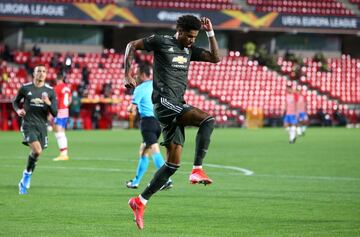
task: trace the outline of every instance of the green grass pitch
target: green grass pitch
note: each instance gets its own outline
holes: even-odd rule
[[[196,129],[187,129],[187,139],[184,149],[181,168],[173,177],[174,189],[157,193],[149,202],[145,214],[145,230],[139,231],[133,221],[133,214],[127,203],[129,198],[140,193],[150,180],[155,169],[152,163],[138,190],[130,190],[124,187],[125,181],[133,177],[136,169],[140,134],[138,130],[96,131],[80,131],[68,132],[70,155],[71,161],[53,162],[52,158],[59,154],[53,133],[49,133],[49,147],[42,155],[35,171],[28,195],[19,196],[17,186],[26,162],[28,148],[20,144],[21,136],[20,132],[0,132],[0,236],[8,237],[15,236],[77,236],[99,236],[208,237],[257,237],[334,237],[360,237],[360,129],[310,128],[305,136],[298,139],[295,145],[288,144],[286,132],[282,129],[216,129],[213,134],[212,143],[205,161],[207,174],[215,181],[211,186],[189,185],[188,178],[192,164]],[[253,171],[254,175],[245,175],[240,168]]]

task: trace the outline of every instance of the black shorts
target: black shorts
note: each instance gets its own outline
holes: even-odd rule
[[[47,148],[48,144],[47,129],[47,125],[43,126],[27,124],[23,124],[21,127],[21,131],[23,135],[23,139],[22,143],[27,146],[31,143],[37,141],[39,141],[41,145],[42,149],[43,149]]]
[[[160,103],[155,103],[154,108],[155,114],[160,122],[162,128],[162,132],[164,140],[160,145],[166,146],[171,143],[183,145],[185,141],[185,135],[184,126],[177,124],[176,120],[178,116],[179,116],[192,109],[192,106],[184,103],[178,102],[174,102],[164,98],[161,98]]]
[[[146,147],[150,146],[156,143],[157,143],[161,133],[161,130],[159,121],[154,117],[144,117],[140,119],[140,128],[143,139],[143,143],[144,142]]]

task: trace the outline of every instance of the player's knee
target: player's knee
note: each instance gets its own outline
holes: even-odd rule
[[[38,157],[40,156],[42,152],[42,148],[41,147],[39,148],[34,148],[32,151],[32,156],[37,158]]]
[[[160,151],[159,144],[157,143],[155,143],[150,146],[152,154],[153,153],[159,153]]]
[[[215,125],[215,121],[214,117],[210,116],[209,116],[200,123],[200,127],[206,128],[207,130],[211,131],[213,130]]]
[[[57,133],[56,131],[55,136],[57,139],[61,139],[61,138],[65,137],[65,133],[62,131],[58,132]]]

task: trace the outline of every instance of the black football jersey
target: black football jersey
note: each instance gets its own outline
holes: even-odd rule
[[[24,99],[24,103],[23,107],[27,113],[23,118],[23,123],[28,124],[32,124],[36,125],[43,126],[47,124],[47,119],[49,112],[55,117],[57,114],[57,103],[55,94],[53,88],[46,84],[41,87],[37,87],[31,82],[23,85],[19,90],[13,102],[13,106],[15,110],[18,110],[22,99]],[[42,99],[42,95],[47,95],[51,102],[51,106],[46,105]]]
[[[201,61],[200,54],[206,50],[195,46],[182,48],[175,37],[176,36],[160,35],[153,35],[143,39],[145,50],[154,52],[153,89],[152,99],[154,104],[160,102],[161,97],[165,98],[171,101],[183,102],[184,101],[183,97],[187,86],[188,74],[188,70],[190,65],[190,61]]]

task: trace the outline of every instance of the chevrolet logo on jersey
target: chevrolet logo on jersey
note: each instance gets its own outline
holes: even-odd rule
[[[33,100],[32,98],[30,102],[35,105],[38,106],[42,106],[43,103],[44,105],[44,101],[42,99],[38,98],[34,98]]]
[[[187,62],[187,58],[186,58],[182,56],[176,56],[178,57],[174,57],[172,60],[172,62],[175,62],[179,64],[185,64]]]

